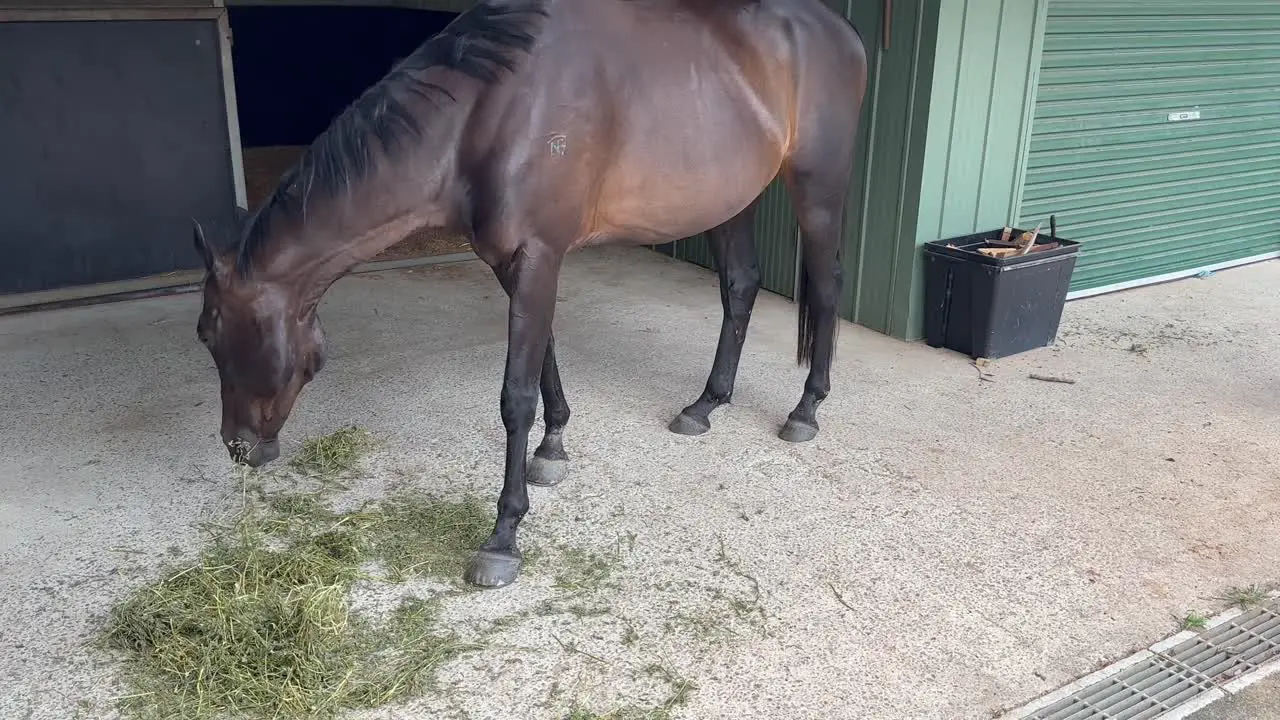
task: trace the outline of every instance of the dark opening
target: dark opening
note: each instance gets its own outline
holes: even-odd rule
[[[351,101],[386,74],[392,66],[453,20],[455,13],[390,7],[242,5],[227,8],[232,31],[236,91],[249,207],[254,209],[272,192],[281,174],[293,165],[303,151]],[[374,259],[383,260],[467,252],[467,239],[434,230],[418,230]]]

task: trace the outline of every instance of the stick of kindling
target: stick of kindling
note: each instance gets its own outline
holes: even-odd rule
[[[1021,239],[1025,242],[1021,249],[1020,255],[1028,254],[1035,245],[1039,235],[1043,223],[1041,223],[1036,226],[1035,230],[1031,232],[1029,237],[1025,233]]]
[[[1049,375],[1036,374],[1034,373],[1029,375],[1029,378],[1034,380],[1051,383],[1066,384],[1072,385],[1076,384],[1076,380],[1072,379]]]

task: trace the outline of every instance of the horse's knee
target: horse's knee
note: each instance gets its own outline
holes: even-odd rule
[[[503,423],[508,433],[521,432],[527,432],[532,426],[536,415],[537,399],[537,386],[530,383],[515,383],[509,382],[504,384],[500,402],[500,410]]]

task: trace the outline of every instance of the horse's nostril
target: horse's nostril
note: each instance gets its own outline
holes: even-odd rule
[[[226,443],[228,449],[233,459],[237,461],[241,461],[247,458],[252,448],[248,442],[241,438],[236,438]]]

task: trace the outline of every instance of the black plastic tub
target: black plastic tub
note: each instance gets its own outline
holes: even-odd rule
[[[927,344],[933,347],[944,347],[973,357],[999,358],[1050,345],[1055,341],[1066,297],[1078,255],[1079,243],[1042,234],[1035,239],[1038,246],[1058,242],[1060,247],[1012,257],[994,258],[979,253],[978,249],[999,241],[1003,228],[925,244],[925,331]],[[1016,239],[1025,231],[1015,228],[1011,236]]]

